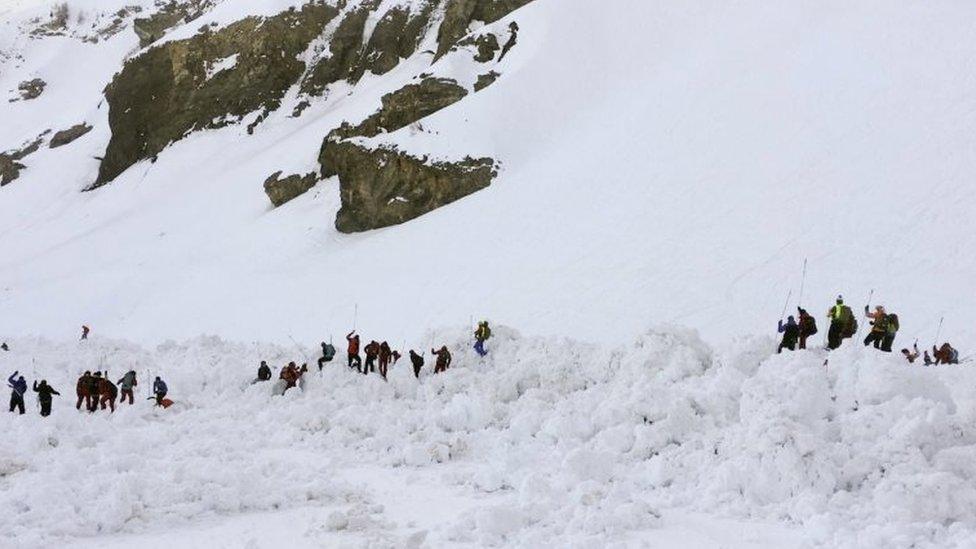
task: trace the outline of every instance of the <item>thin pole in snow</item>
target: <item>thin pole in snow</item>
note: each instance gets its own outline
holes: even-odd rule
[[[938,346],[938,342],[941,331],[943,325],[944,317],[940,317],[939,325],[938,328],[933,346],[936,347]]]
[[[800,291],[798,299],[798,306],[802,307],[803,303],[802,302],[804,291],[806,274],[807,272],[807,258],[804,258],[802,273],[801,280],[801,284]]]
[[[354,314],[353,331],[355,331],[357,327],[358,317],[358,303],[356,303],[354,307]]]
[[[784,317],[789,304],[790,297],[792,296],[792,289],[790,289],[783,308],[781,314],[780,319],[781,321]]]

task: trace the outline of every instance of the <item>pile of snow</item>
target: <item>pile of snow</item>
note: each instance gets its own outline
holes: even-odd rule
[[[837,547],[959,545],[976,535],[976,404],[970,390],[976,373],[966,367],[911,367],[898,357],[850,345],[829,356],[818,350],[770,356],[775,343],[769,338],[744,339],[715,352],[690,331],[668,328],[646,333],[629,344],[610,349],[566,339],[528,337],[499,326],[486,359],[478,359],[461,330],[432,334],[423,346],[450,341],[456,366],[444,375],[430,375],[429,364],[418,383],[405,360],[393,367],[389,382],[356,374],[337,363],[309,374],[305,389],[272,398],[269,384],[250,384],[259,361],[314,360],[314,353],[270,345],[233,343],[210,337],[146,349],[130,343],[97,339],[71,343],[18,339],[2,357],[4,370],[43,375],[63,394],[51,417],[2,415],[0,423],[10,443],[0,449],[0,505],[9,510],[0,522],[0,540],[23,546],[115,532],[141,532],[214,516],[315,506],[329,509],[306,536],[351,536],[369,532],[394,545],[464,543],[493,546],[601,546],[650,538],[669,510],[679,509],[798,524],[809,541]],[[399,478],[429,472],[424,490],[446,489],[470,495],[469,503],[429,527],[393,531],[382,501],[339,477],[358,467],[375,467]],[[74,380],[80,371],[102,367],[118,378],[131,366],[143,377],[162,373],[177,404],[165,412],[141,401],[112,415],[79,413],[72,409]]]

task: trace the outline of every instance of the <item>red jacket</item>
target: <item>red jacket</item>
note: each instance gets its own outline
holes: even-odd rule
[[[358,335],[354,336],[350,333],[347,337],[348,345],[348,355],[358,355],[360,347],[360,339]]]

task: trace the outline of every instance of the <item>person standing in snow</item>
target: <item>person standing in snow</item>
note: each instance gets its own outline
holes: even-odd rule
[[[90,328],[86,325],[82,325],[82,334],[80,339],[83,340],[87,340],[90,330]]]
[[[816,319],[805,310],[805,309],[798,307],[798,311],[799,319],[798,323],[799,329],[799,350],[806,350],[806,342],[809,337],[817,333]]]
[[[435,365],[434,373],[438,373],[445,372],[450,367],[452,360],[451,354],[445,345],[438,350],[431,349],[432,354],[438,356]]]
[[[21,416],[25,414],[24,398],[27,388],[27,384],[25,379],[22,375],[18,377],[18,371],[15,371],[8,379],[8,385],[12,390],[11,394],[9,411],[13,413],[16,408]]]
[[[136,377],[136,371],[130,370],[119,380],[117,382],[121,390],[121,396],[119,402],[123,403],[128,396],[130,406],[134,404],[134,392],[133,388],[138,385]]]
[[[419,379],[419,374],[424,364],[424,358],[411,349],[409,352],[409,356],[411,361],[415,377]]]
[[[875,312],[869,312],[869,308],[866,304],[865,309],[865,316],[871,319],[872,329],[868,335],[864,338],[864,347],[873,344],[875,349],[880,349],[883,341],[887,332],[887,316],[884,307],[880,305],[876,306]]]
[[[83,375],[79,377],[76,386],[77,401],[76,408],[79,412],[84,401],[86,410],[91,410],[92,393],[90,391],[92,375],[90,371],[85,371]]]
[[[53,395],[57,395],[60,396],[60,393],[47,384],[46,380],[41,380],[39,385],[36,380],[33,383],[33,391],[38,393],[38,400],[41,408],[40,413],[41,417],[46,417],[50,415],[52,406]]]
[[[900,322],[897,314],[891,313],[886,314],[886,331],[882,341],[881,350],[884,352],[891,352],[893,343],[898,331],[900,328]]]
[[[88,392],[90,396],[89,407],[88,409],[91,413],[97,411],[99,403],[99,394],[101,386],[101,372],[97,371],[89,377]]]
[[[379,372],[384,380],[387,378],[388,369],[392,358],[392,351],[387,341],[383,341],[379,347]]]
[[[857,330],[857,323],[849,307],[845,305],[842,296],[838,296],[835,306],[831,307],[828,313],[828,317],[830,320],[830,325],[828,333],[828,349],[833,350],[839,348],[843,340],[852,336]]]
[[[362,360],[359,354],[360,348],[360,337],[354,330],[347,335],[346,337],[348,344],[347,350],[348,366],[351,369],[355,363],[356,370],[361,372],[362,368]]]
[[[366,358],[363,370],[364,375],[368,374],[371,371],[375,373],[376,371],[376,360],[378,357],[380,347],[378,341],[373,340],[365,346],[363,350]]]
[[[318,360],[318,366],[320,371],[322,371],[325,364],[332,361],[336,353],[336,349],[333,345],[322,342],[321,345],[323,355]]]
[[[270,380],[272,376],[272,372],[270,368],[265,361],[261,361],[258,371],[257,378],[258,381],[266,381]]]
[[[156,406],[163,406],[163,399],[167,396],[168,388],[165,382],[158,376],[154,380],[153,388],[153,392],[156,400]]]
[[[4,343],[0,344],[0,350],[5,351],[5,352],[10,350],[6,342],[2,342]]]
[[[778,332],[783,334],[782,340],[777,351],[777,354],[781,353],[784,348],[788,349],[792,351],[795,350],[800,331],[798,326],[793,316],[789,316],[785,325],[781,319],[778,323]]]
[[[934,365],[947,364],[958,364],[958,351],[951,346],[951,345],[947,342],[937,349],[934,345],[933,348]]]
[[[484,348],[484,344],[491,336],[491,330],[486,320],[484,320],[479,322],[478,327],[474,334],[476,341],[474,348],[479,355],[483,357],[489,353]]]
[[[118,396],[118,387],[107,378],[107,371],[105,377],[100,377],[98,391],[100,408],[104,410],[107,404],[113,414],[114,413],[115,407],[115,401]]]

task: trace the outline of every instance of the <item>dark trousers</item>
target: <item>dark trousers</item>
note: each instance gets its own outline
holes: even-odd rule
[[[100,406],[103,411],[106,407],[107,404],[110,409],[113,413],[115,409],[115,401],[113,396],[109,394],[106,394],[100,397]]]
[[[832,350],[839,348],[843,339],[842,334],[843,330],[841,324],[836,322],[831,324],[828,333],[828,348]]]
[[[91,410],[92,406],[91,401],[92,401],[92,397],[86,394],[86,395],[79,396],[76,405],[76,409],[80,410],[83,402],[84,402],[86,410]]]
[[[50,415],[52,406],[52,400],[39,400],[41,410],[40,413],[42,417],[46,417]]]
[[[864,340],[864,345],[867,346],[873,344],[874,348],[879,349],[881,348],[881,344],[885,334],[882,332],[871,331]]]
[[[23,396],[16,392],[17,391],[12,391],[11,395],[9,411],[13,413],[15,409],[18,409],[21,415],[25,414],[25,408],[24,403]]]
[[[134,394],[132,389],[121,389],[121,394],[120,403],[124,403],[127,397],[130,405],[134,404]]]
[[[365,364],[363,370],[364,375],[368,374],[370,370],[371,371],[376,372],[376,368],[375,364],[376,356],[367,354]]]
[[[419,374],[423,365],[422,363],[420,364],[413,364],[413,368],[415,376],[415,377],[419,379]]]
[[[886,334],[883,338],[881,348],[882,351],[887,352],[891,352],[894,339],[895,339],[895,334]]]
[[[361,357],[357,354],[348,354],[348,367],[351,368],[355,365],[357,371],[361,371],[362,363]]]
[[[156,405],[158,406],[162,406],[162,402],[165,397],[167,393],[163,392],[160,392],[155,394],[156,400]]]
[[[806,344],[807,338],[810,336],[806,335],[801,335],[799,339],[799,347],[797,347],[801,350],[805,350],[806,348]]]
[[[321,371],[324,367],[324,365],[332,360],[331,358],[327,358],[324,356],[318,359],[318,366],[320,370]]]
[[[777,353],[781,353],[785,349],[789,349],[790,351],[794,351],[796,347],[796,340],[792,339],[788,340],[784,338],[779,346]]]

